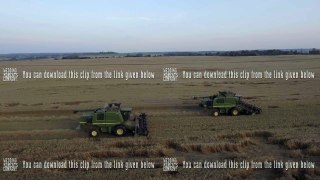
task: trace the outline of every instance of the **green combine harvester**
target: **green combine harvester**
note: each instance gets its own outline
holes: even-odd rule
[[[254,105],[249,104],[243,101],[241,97],[232,92],[228,91],[219,91],[219,93],[215,95],[210,96],[198,97],[194,97],[194,99],[199,99],[201,100],[199,104],[200,107],[206,108],[212,110],[212,115],[214,116],[218,116],[222,114],[229,114],[235,116],[239,115],[240,114],[245,114],[249,115],[260,114],[262,111],[262,109]]]
[[[122,136],[130,134],[135,135],[148,136],[147,118],[146,114],[142,113],[138,116],[132,115],[132,108],[122,108],[120,103],[112,103],[105,106],[107,107],[94,109],[80,110],[74,111],[74,113],[80,112],[84,113],[80,118],[80,128],[84,130],[92,137],[97,137],[101,133],[106,133],[113,134],[117,136]]]

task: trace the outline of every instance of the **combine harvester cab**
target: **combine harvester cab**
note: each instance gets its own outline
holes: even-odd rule
[[[80,118],[80,128],[84,130],[92,137],[96,137],[100,135],[100,133],[104,133],[113,134],[117,136],[122,136],[130,134],[133,135],[147,136],[149,132],[147,124],[147,116],[144,112],[137,116],[132,115],[132,108],[122,108],[120,103],[112,103],[103,108],[83,110],[74,111],[74,113],[82,112],[84,113]]]
[[[251,104],[249,104],[243,101],[241,96],[235,94],[235,93],[228,91],[221,91],[216,95],[200,97],[194,97],[194,99],[201,99],[201,101],[199,105],[201,107],[206,108],[211,110],[213,116],[218,116],[221,114],[229,114],[235,116],[239,115],[240,114],[252,114],[250,115],[258,114],[262,112],[261,108]]]

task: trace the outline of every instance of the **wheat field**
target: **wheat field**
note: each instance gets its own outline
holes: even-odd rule
[[[320,94],[319,90],[320,56],[299,56],[222,57],[169,57],[117,58],[74,60],[0,61],[0,67],[16,67],[22,76],[22,71],[54,71],[58,70],[91,71],[119,70],[126,71],[149,71],[155,73],[155,79],[24,79],[20,76],[17,82],[0,82],[0,147],[1,157],[17,157],[19,161],[72,160],[124,160],[128,161],[147,160],[155,162],[155,169],[110,170],[106,169],[91,170],[77,169],[20,169],[16,172],[0,172],[0,179],[35,178],[43,179],[70,178],[96,179],[101,178],[140,178],[169,179],[173,178],[186,179],[200,178],[205,179],[235,179],[248,178],[255,179],[263,177],[267,179],[282,178],[320,178],[319,164],[320,160]],[[146,137],[115,137],[107,134],[95,139],[90,138],[80,130],[76,130],[79,115],[71,112],[75,109],[97,108],[103,106],[108,102],[121,102],[124,106],[133,107],[135,113],[145,112],[148,116],[148,122],[150,135]],[[315,79],[181,79],[181,73],[178,82],[162,82],[163,68],[176,67],[179,72],[203,70],[270,71],[276,70],[291,71],[309,70],[315,73]],[[242,95],[245,101],[260,106],[264,113],[253,116],[227,116],[211,117],[208,112],[198,107],[198,101],[193,100],[192,96],[204,96],[214,94],[222,90],[228,90]],[[225,159],[265,161],[266,160],[290,160],[295,161],[306,160],[316,162],[316,169],[291,169],[287,170],[269,169],[182,169],[182,161],[212,161]],[[163,157],[176,157],[179,162],[178,172],[173,173],[164,172],[162,168]]]

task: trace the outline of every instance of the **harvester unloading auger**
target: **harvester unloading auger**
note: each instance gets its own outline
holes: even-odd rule
[[[260,114],[262,111],[262,109],[254,105],[244,102],[241,97],[232,92],[228,91],[218,91],[220,92],[216,95],[200,97],[194,97],[194,99],[201,99],[201,101],[198,106],[202,107],[207,108],[212,110],[212,115],[214,116],[218,116],[221,114],[229,114],[235,116],[239,115],[240,114],[249,114],[253,115],[256,114]]]
[[[106,133],[113,134],[117,136],[123,136],[127,134],[146,136],[148,135],[147,119],[147,115],[145,113],[141,113],[137,116],[132,115],[132,108],[125,108],[121,107],[121,103],[112,103],[103,108],[80,110],[74,111],[74,113],[81,112],[85,113],[80,117],[80,128],[88,132],[90,136],[95,137],[102,133]]]

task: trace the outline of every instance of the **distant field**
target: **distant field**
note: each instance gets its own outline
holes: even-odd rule
[[[0,179],[13,178],[32,178],[36,173],[38,178],[57,178],[61,177],[80,178],[121,178],[146,176],[146,178],[201,178],[205,179],[220,178],[251,178],[255,179],[266,178],[320,178],[320,93],[319,88],[320,56],[309,56],[270,56],[248,57],[170,57],[101,59],[97,60],[64,60],[0,62],[0,67],[15,67],[19,70],[38,71],[71,70],[92,69],[96,71],[113,70],[133,71],[148,70],[156,73],[156,79],[132,80],[99,79],[95,80],[75,79],[54,80],[20,79],[14,83],[0,81],[0,147],[1,157],[16,157],[20,160],[35,161],[73,159],[99,160],[110,159],[136,159],[151,160],[158,163],[154,170],[130,170],[125,172],[120,170],[90,170],[90,174],[84,170],[25,170],[12,173],[0,173]],[[110,135],[104,135],[98,139],[90,139],[81,131],[75,129],[78,124],[78,116],[72,113],[73,109],[101,107],[108,102],[122,102],[124,106],[132,107],[136,113],[144,111],[148,114],[150,137],[127,137],[117,138]],[[190,161],[234,159],[239,160],[247,159],[261,161],[278,159],[283,160],[309,160],[317,163],[316,169],[307,170],[299,169],[286,171],[269,169],[255,170],[236,169],[232,170],[179,169],[177,173],[167,173],[162,170],[162,157],[177,157],[179,161],[186,160]],[[286,81],[282,79],[233,80],[199,79],[194,80],[179,79],[176,83],[162,82],[163,67],[175,67],[179,70],[250,70],[260,71],[277,69],[294,71],[308,70],[316,73],[316,79],[293,79]],[[222,90],[229,90],[242,95],[247,102],[260,106],[263,110],[263,114],[252,116],[228,116],[212,117],[197,106],[198,101],[193,100],[192,96],[202,96],[214,94]]]

